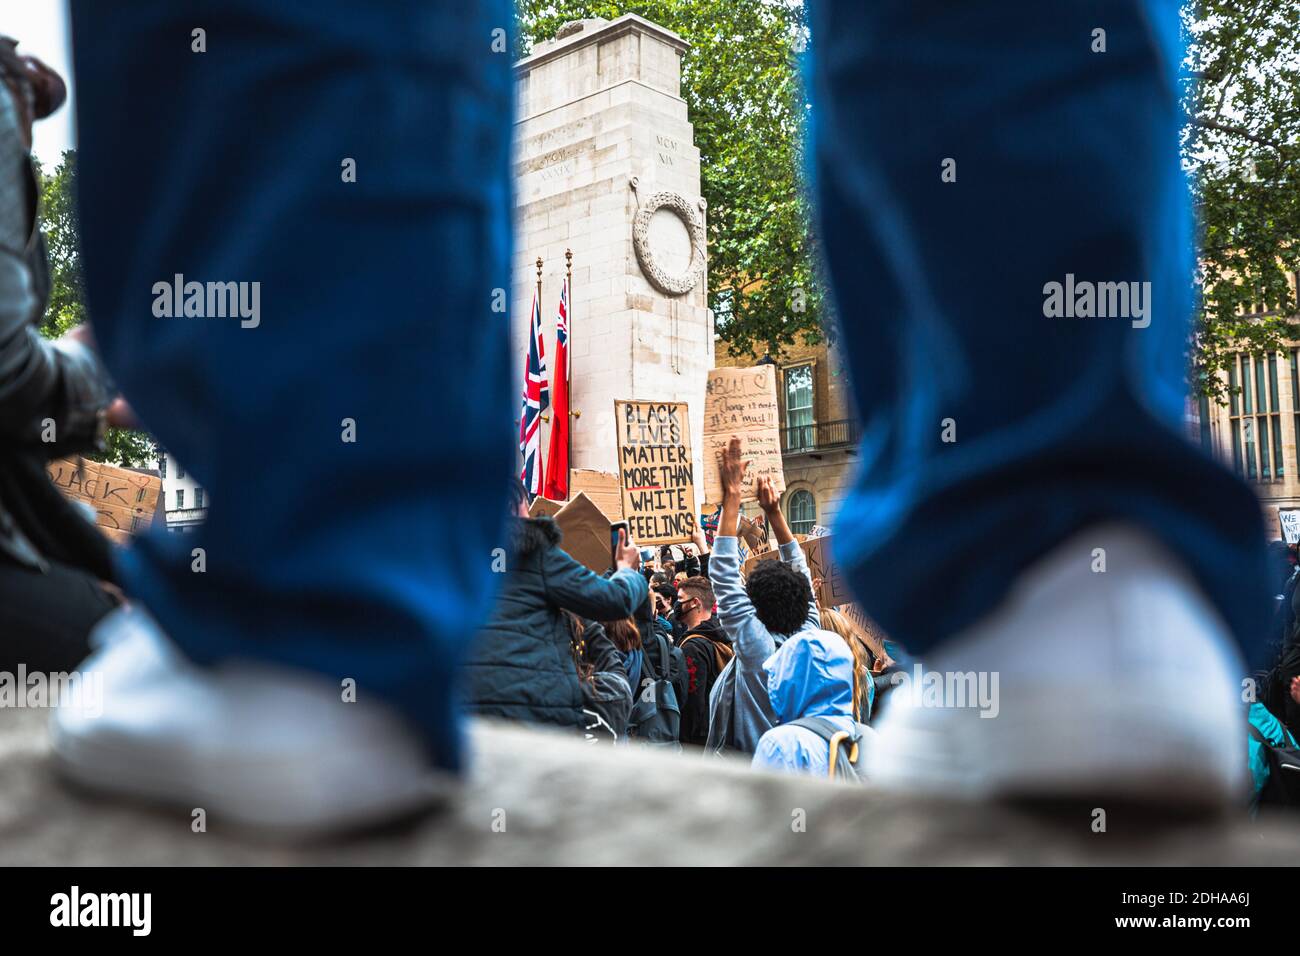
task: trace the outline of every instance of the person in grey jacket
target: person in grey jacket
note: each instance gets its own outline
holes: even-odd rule
[[[769,699],[764,663],[790,635],[820,628],[820,619],[809,571],[800,545],[792,535],[779,506],[779,496],[768,478],[755,479],[756,494],[778,545],[780,561],[761,561],[752,571],[747,582],[742,582],[737,538],[741,493],[749,461],[741,461],[740,439],[732,437],[720,460],[723,495],[722,512],[708,570],[718,605],[718,616],[735,654],[718,678],[709,697],[709,728],[705,752],[718,753],[728,749],[753,754],[762,735],[778,723]]]
[[[476,635],[466,659],[464,688],[468,711],[478,715],[586,729],[593,721],[583,710],[588,705],[578,670],[594,663],[593,673],[612,669],[584,654],[566,611],[590,621],[623,619],[648,601],[648,585],[639,571],[639,550],[622,536],[614,575],[604,579],[562,551],[560,530],[551,517],[529,518],[523,485],[514,483],[515,513],[508,519],[513,539],[506,580],[486,625]]]
[[[12,671],[21,664],[32,670],[57,671],[70,669],[89,653],[88,632],[118,602],[103,582],[113,580],[110,546],[105,538],[53,487],[44,469],[50,459],[99,449],[106,425],[127,423],[125,404],[113,405],[108,376],[93,349],[88,331],[82,327],[53,342],[39,334],[50,287],[46,250],[39,226],[39,189],[30,152],[32,123],[59,108],[66,94],[61,78],[37,59],[18,54],[14,40],[0,36],[0,670]]]

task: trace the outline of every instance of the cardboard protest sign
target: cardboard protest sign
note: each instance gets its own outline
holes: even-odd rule
[[[131,535],[147,531],[161,500],[162,483],[159,477],[115,466],[77,458],[51,460],[45,468],[52,482],[68,499],[85,503],[94,509],[96,525],[111,539],[120,543],[129,542]]]
[[[611,542],[610,537],[611,523],[585,494],[579,493],[555,514],[554,519],[563,534],[561,548],[576,560],[598,574],[602,574],[612,566]]]
[[[742,515],[738,522],[738,536],[748,545],[750,550],[756,553],[769,550],[772,546],[768,538],[768,533],[764,519],[759,517],[752,520]]]
[[[749,576],[753,569],[760,561],[769,560],[775,560],[779,559],[779,549],[775,548],[764,551],[752,553],[744,562],[742,566],[742,572],[745,577]]]
[[[529,508],[529,517],[536,517],[543,516],[550,517],[555,517],[564,506],[564,502],[558,502],[539,496],[534,499]]]
[[[623,520],[623,506],[619,478],[617,474],[591,469],[571,469],[569,489],[571,497],[584,492],[611,522]]]
[[[884,645],[884,633],[876,622],[866,614],[856,602],[851,602],[835,608],[846,616],[878,660],[883,660],[889,657]]]
[[[632,539],[639,544],[669,544],[689,541],[696,526],[694,476],[687,403],[676,402],[623,401],[615,400],[616,441],[624,521],[628,521]]]
[[[1289,544],[1300,542],[1300,511],[1292,510],[1280,510],[1278,514],[1284,541]]]
[[[834,535],[826,535],[816,538],[806,538],[799,542],[813,580],[822,579],[816,595],[818,604],[824,607],[834,607],[851,602],[853,598],[848,589],[847,582],[840,573],[838,565],[834,561],[830,546]],[[742,565],[746,576],[759,561],[779,559],[779,549],[775,548],[754,554]]]
[[[832,548],[834,535],[829,534],[820,536],[807,538],[801,544],[812,575],[815,579],[821,578],[821,586],[818,593],[818,604],[827,607],[833,607],[853,601],[847,582],[840,573],[839,565],[834,560]]]
[[[750,368],[720,368],[711,370],[707,376],[703,434],[704,440],[705,501],[710,504],[721,503],[722,494],[718,460],[733,434],[741,439],[743,458],[751,461],[741,501],[754,501],[753,483],[760,475],[771,478],[778,494],[785,490],[779,431],[779,416],[774,365],[760,365]]]

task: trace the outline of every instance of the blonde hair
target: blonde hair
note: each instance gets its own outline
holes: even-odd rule
[[[844,614],[835,608],[819,607],[822,628],[840,636],[848,646],[854,658],[853,679],[853,706],[855,719],[861,722],[865,682],[871,680],[873,671],[872,657],[880,670],[893,663],[883,646],[883,640],[879,634],[866,634]]]

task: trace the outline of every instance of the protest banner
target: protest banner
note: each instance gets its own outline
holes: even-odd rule
[[[1286,543],[1291,544],[1300,542],[1300,511],[1292,510],[1280,510],[1278,514],[1283,537]]]
[[[785,490],[779,430],[779,417],[774,365],[760,365],[750,368],[719,368],[711,370],[707,376],[703,434],[704,445],[705,499],[708,504],[720,504],[722,493],[718,461],[733,434],[742,440],[742,458],[751,461],[741,501],[755,501],[753,487],[755,478],[769,476],[779,494]]]
[[[622,495],[618,475],[608,472],[591,469],[570,469],[570,497],[585,493],[611,522],[623,520],[623,510]]]
[[[761,516],[752,520],[742,515],[738,522],[738,535],[751,551],[756,553],[768,550],[771,546],[765,521]]]
[[[610,537],[611,523],[594,503],[583,493],[579,492],[555,514],[554,519],[562,533],[561,548],[577,561],[598,574],[602,574],[612,566],[611,541]]]
[[[157,476],[85,459],[65,458],[47,462],[46,470],[53,484],[70,500],[84,502],[94,510],[96,524],[107,537],[119,543],[130,541],[130,536],[148,530],[162,496],[162,481]]]
[[[563,507],[565,503],[555,501],[539,496],[534,499],[529,508],[529,517],[536,517],[543,516],[548,517],[555,517]]]
[[[828,534],[815,537],[810,537],[801,542],[812,576],[822,581],[818,596],[819,604],[826,607],[833,607],[850,602],[854,599],[848,589],[847,581],[840,573],[839,565],[834,559],[832,547],[835,535]]]
[[[855,602],[839,605],[836,609],[845,615],[878,660],[884,660],[890,658],[884,646],[884,633],[877,623]]]
[[[687,403],[615,400],[616,439],[623,518],[629,522],[631,536],[638,545],[653,545],[689,542],[696,525],[696,505]]]
[[[821,580],[816,595],[818,604],[824,607],[834,607],[851,602],[853,598],[848,589],[847,582],[840,573],[838,564],[834,561],[831,545],[834,535],[826,535],[814,538],[805,538],[799,542],[814,581]],[[742,566],[746,577],[760,561],[778,559],[779,549],[773,548],[752,555]]]

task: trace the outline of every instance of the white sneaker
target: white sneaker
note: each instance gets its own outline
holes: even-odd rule
[[[1244,669],[1223,621],[1176,558],[1147,533],[1119,525],[1105,525],[1078,534],[1027,571],[997,612],[943,646],[925,664],[925,671],[948,675],[983,671],[989,688],[997,691],[988,707],[925,707],[924,681],[900,684],[888,697],[871,754],[872,781],[882,786],[980,798],[994,796],[1063,797],[1103,795],[1214,807],[1239,799],[1245,785],[1247,735],[1241,694]],[[1105,572],[1093,572],[1095,548],[1104,548]]]
[[[339,688],[318,675],[243,661],[208,669],[193,666],[171,645],[151,616],[138,607],[113,612],[98,626],[92,639],[101,647],[80,666],[85,681],[102,681],[102,714],[96,715],[86,706],[62,706],[51,719],[52,749],[60,771],[77,783],[108,792],[204,809],[210,822],[223,820],[299,838],[371,825],[404,816],[455,791],[453,776],[432,770],[418,739],[402,720],[384,706],[370,702],[344,703]]]

